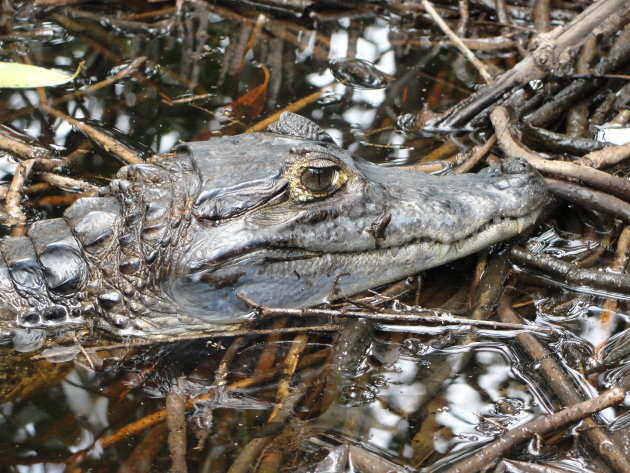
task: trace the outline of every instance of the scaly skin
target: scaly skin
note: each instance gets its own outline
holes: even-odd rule
[[[351,295],[466,255],[521,232],[535,221],[548,197],[543,179],[522,160],[510,160],[476,174],[436,177],[411,169],[385,168],[356,159],[335,145],[329,135],[307,119],[287,113],[266,132],[187,144],[146,164],[125,166],[99,197],[78,199],[61,218],[35,222],[25,237],[6,237],[0,244],[0,331],[6,338],[23,334],[24,329],[46,330],[84,324],[115,334],[157,337],[193,330],[224,329],[248,319],[253,314],[235,294],[243,294],[259,304],[297,308],[322,303],[334,291],[336,296]]]

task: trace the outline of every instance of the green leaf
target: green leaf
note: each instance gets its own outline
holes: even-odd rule
[[[68,82],[74,79],[80,71],[81,64],[73,75],[70,75],[41,67],[17,63],[0,62],[0,88],[23,88],[48,87],[60,85]]]

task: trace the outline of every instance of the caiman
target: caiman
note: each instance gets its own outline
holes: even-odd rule
[[[329,134],[308,119],[286,112],[267,131],[184,144],[150,162],[125,166],[99,196],[78,199],[60,218],[36,221],[24,237],[5,237],[0,244],[0,337],[6,341],[26,330],[44,330],[83,324],[120,336],[131,335],[151,337],[234,326],[253,317],[252,309],[236,296],[242,294],[258,304],[279,307],[302,307],[320,304],[332,295],[343,297],[402,278],[464,256],[516,235],[533,224],[547,200],[545,180],[522,159],[510,159],[475,174],[434,176],[409,168],[388,168],[357,159],[334,143]]]

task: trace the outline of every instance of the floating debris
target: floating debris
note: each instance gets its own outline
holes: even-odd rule
[[[361,59],[354,59],[338,58],[329,60],[329,67],[334,77],[343,84],[356,88],[375,89],[379,89],[387,87],[395,78],[379,70],[372,62]]]

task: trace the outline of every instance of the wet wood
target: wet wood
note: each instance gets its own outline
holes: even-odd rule
[[[564,406],[573,406],[585,400],[587,389],[575,376],[567,372],[548,349],[532,334],[519,334],[516,338],[517,342],[533,361],[540,364],[540,372],[549,384],[548,385]],[[615,472],[626,473],[630,471],[630,461],[621,448],[606,434],[604,430],[595,419],[588,418],[584,420],[585,434],[597,454],[609,464]],[[497,312],[501,320],[517,324],[521,320],[511,308],[511,299],[510,295],[504,295],[500,302]]]
[[[84,122],[78,120],[60,111],[53,108],[45,103],[41,103],[40,108],[45,112],[54,117],[67,122],[93,140],[107,151],[118,157],[127,164],[138,164],[145,162],[137,153],[108,134]]]
[[[558,70],[563,57],[567,50],[581,44],[590,36],[595,36],[601,32],[603,28],[612,29],[618,28],[626,22],[625,16],[630,9],[630,5],[624,0],[604,0],[591,5],[565,26],[556,28],[543,37],[539,37],[537,48],[514,67],[505,73],[492,84],[483,88],[445,113],[434,119],[428,120],[424,123],[423,128],[429,130],[439,130],[450,131],[464,126],[481,113],[488,113],[493,109],[493,105],[501,102],[501,98],[504,94],[533,80],[542,79],[554,70]]]
[[[573,263],[569,263],[553,257],[535,253],[516,247],[511,250],[511,256],[520,263],[535,267],[543,271],[543,273],[551,275],[558,278],[562,283],[567,284],[576,288],[588,288],[593,291],[604,292],[610,291],[614,293],[630,295],[630,275],[626,274],[619,274],[581,268]]]
[[[569,162],[554,161],[542,158],[517,141],[511,133],[508,109],[498,105],[491,114],[491,119],[500,146],[507,156],[514,157],[520,157],[526,160],[541,172],[571,178],[577,179],[588,185],[607,192],[630,203],[630,183],[625,179],[619,178],[586,166]]]
[[[561,410],[552,414],[544,416],[505,432],[497,440],[482,448],[479,452],[455,465],[446,469],[444,473],[474,473],[490,466],[505,454],[520,444],[538,435],[542,435],[560,429],[584,419],[589,416],[604,409],[620,404],[625,399],[625,390],[615,387],[595,397]]]

